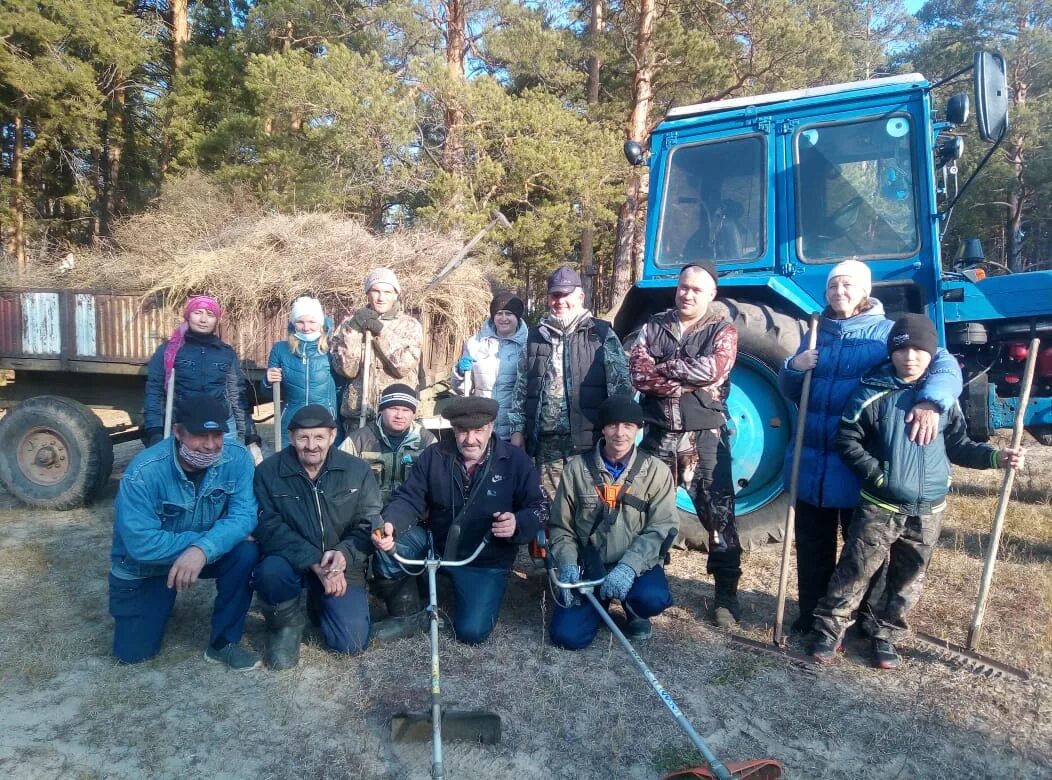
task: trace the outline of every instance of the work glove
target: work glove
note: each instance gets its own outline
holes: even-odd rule
[[[600,588],[600,597],[605,600],[616,599],[623,602],[634,582],[636,575],[631,567],[623,563],[618,563],[606,576]]]
[[[574,584],[580,581],[581,571],[580,566],[576,564],[563,564],[558,567],[558,578],[560,583],[567,584]]]
[[[368,307],[363,307],[354,314],[350,323],[351,327],[363,333],[367,331],[374,336],[379,336],[383,328],[383,324],[378,314],[373,310]]]
[[[460,359],[457,364],[457,370],[461,375],[465,375],[471,368],[475,361],[475,359],[469,356],[465,356]]]

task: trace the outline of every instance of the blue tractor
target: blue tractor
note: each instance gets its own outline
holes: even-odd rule
[[[938,120],[932,108],[934,84],[913,74],[673,108],[651,134],[649,153],[630,141],[624,151],[632,165],[649,164],[650,180],[643,278],[629,292],[613,319],[617,332],[626,338],[652,313],[672,306],[678,271],[686,264],[704,258],[714,261],[722,274],[718,301],[739,330],[739,354],[728,402],[739,520],[745,549],[781,537],[787,498],[783,491],[783,458],[792,436],[797,411],[778,391],[777,372],[783,360],[797,349],[810,315],[823,309],[825,281],[831,265],[849,257],[864,261],[872,271],[874,292],[892,319],[904,312],[923,312],[936,322],[942,343],[959,357],[967,386],[961,399],[973,437],[982,440],[1014,423],[1028,343],[1033,334],[1043,339],[1031,399],[1024,413],[1028,430],[1047,445],[1052,437],[1052,272],[985,276],[979,251],[972,245],[973,264],[944,271],[940,241],[953,206],[975,175],[958,190],[955,171],[964,145],[958,128],[968,120],[969,96],[952,96]],[[1008,99],[1004,60],[997,54],[982,51],[975,57],[973,87],[979,135],[987,143],[999,144],[1008,128]],[[679,508],[692,515],[692,503],[681,488]]]

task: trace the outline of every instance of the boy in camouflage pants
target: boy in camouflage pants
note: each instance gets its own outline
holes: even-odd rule
[[[886,591],[866,619],[872,625],[873,665],[884,670],[897,668],[900,660],[894,644],[908,633],[907,615],[920,599],[927,567],[939,537],[950,479],[950,463],[973,468],[1021,468],[1024,462],[1025,449],[997,449],[968,439],[963,414],[957,405],[941,415],[939,433],[931,443],[923,446],[909,440],[905,417],[916,402],[916,395],[939,343],[933,323],[922,315],[909,314],[895,322],[887,342],[892,364],[882,364],[866,375],[847,407],[838,432],[837,447],[845,462],[859,475],[863,485],[842,554],[827,591],[815,610],[814,630],[816,637],[808,653],[822,664],[834,661],[843,637],[874,573],[888,560]]]

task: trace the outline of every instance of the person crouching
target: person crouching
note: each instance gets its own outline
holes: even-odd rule
[[[627,616],[626,636],[639,640],[651,637],[650,619],[673,604],[663,566],[667,552],[677,536],[679,523],[675,499],[676,487],[670,470],[658,457],[636,450],[635,441],[644,421],[641,406],[628,396],[613,396],[602,402],[597,413],[603,437],[593,450],[571,458],[565,466],[549,521],[551,554],[558,567],[560,581],[568,584],[605,577],[598,596],[606,607],[613,598],[619,600]],[[549,630],[553,645],[572,650],[585,648],[595,639],[601,618],[591,605],[573,597],[573,591],[563,591],[554,611]]]

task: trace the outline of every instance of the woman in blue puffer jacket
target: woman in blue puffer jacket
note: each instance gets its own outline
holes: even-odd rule
[[[828,305],[820,320],[816,350],[807,350],[809,337],[805,337],[797,354],[786,360],[779,373],[782,392],[791,401],[799,403],[805,371],[813,367],[812,380],[800,466],[795,530],[800,614],[791,629],[795,631],[810,631],[813,611],[819,599],[824,596],[837,561],[837,533],[845,534],[861,489],[857,478],[838,455],[835,443],[842,412],[864,373],[888,360],[887,337],[894,323],[886,317],[881,302],[870,297],[872,284],[869,268],[858,260],[847,260],[836,265],[827,276],[826,298]],[[925,443],[935,437],[940,413],[952,408],[963,387],[959,365],[954,357],[940,347],[918,396],[921,400],[906,417],[912,426],[910,438]],[[793,447],[786,452],[785,480],[788,484]]]
[[[290,319],[290,332],[287,340],[274,343],[270,353],[263,387],[270,389],[276,381],[282,384],[282,406],[280,413],[283,446],[289,443],[287,424],[298,410],[309,404],[321,404],[336,418],[337,414],[337,389],[332,367],[328,340],[331,324],[325,317],[321,303],[315,298],[304,296],[293,302]]]
[[[518,362],[526,344],[528,328],[523,318],[525,310],[524,301],[509,293],[500,293],[491,300],[490,309],[491,316],[484,323],[479,332],[465,343],[463,355],[454,368],[451,381],[454,390],[458,395],[492,397],[498,401],[499,410],[493,429],[500,439],[508,440],[512,434],[508,417],[517,376]]]

